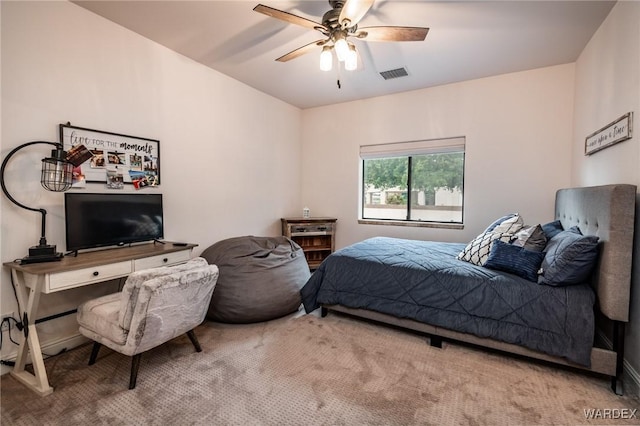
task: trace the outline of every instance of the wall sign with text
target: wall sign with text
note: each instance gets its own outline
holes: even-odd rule
[[[110,189],[121,189],[125,183],[132,184],[137,188],[148,186],[155,186],[160,185],[159,140],[138,137],[72,126],[68,124],[60,124],[60,140],[66,152],[77,146],[84,145],[92,155],[79,166],[74,169],[74,187],[83,187],[85,182],[105,182]]]
[[[632,136],[632,132],[633,112],[629,112],[618,119],[609,124],[586,137],[585,144],[585,155],[589,155],[620,142],[630,139]]]

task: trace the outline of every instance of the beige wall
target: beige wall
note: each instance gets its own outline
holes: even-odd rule
[[[198,243],[197,254],[214,242],[227,237],[242,235],[279,235],[279,218],[297,212],[300,207],[300,110],[192,61],[70,3],[57,2],[1,2],[2,72],[2,157],[21,143],[40,139],[58,141],[58,124],[70,121],[73,125],[156,139],[160,140],[162,186],[144,191],[163,192],[165,212],[165,238]],[[39,184],[39,160],[49,153],[49,147],[39,146],[12,158],[6,173],[9,190],[23,203],[48,209],[48,241],[64,251],[63,195],[44,191]],[[1,196],[1,249],[3,262],[25,256],[29,246],[38,244],[40,215],[20,209]],[[48,295],[42,298],[40,316],[72,309],[84,298],[109,290],[97,287]],[[78,332],[75,318],[70,316],[38,325],[44,346]],[[1,284],[2,313],[17,311],[8,273],[3,269]],[[4,335],[3,354],[16,351]],[[87,192],[107,191],[102,184],[90,184]]]
[[[276,235],[281,216],[298,214],[304,204],[310,207],[312,214],[338,217],[338,247],[375,235],[466,242],[498,215],[518,210],[529,224],[547,221],[553,216],[553,193],[560,187],[621,182],[640,184],[640,151],[638,137],[588,157],[583,156],[584,136],[630,110],[640,116],[640,29],[640,3],[619,1],[576,63],[528,71],[301,111],[191,61],[68,2],[1,2],[2,77],[1,148],[3,156],[20,143],[36,139],[57,140],[57,124],[68,121],[75,125],[160,139],[163,184],[157,191],[165,194],[166,238],[200,243],[197,253],[221,238],[245,234]],[[465,135],[467,139],[465,229],[455,230],[358,225],[358,145]],[[45,147],[15,158],[8,172],[8,185],[22,201],[49,209],[48,240],[64,250],[64,237],[62,195],[43,192],[37,181],[39,159],[46,153]],[[22,256],[38,240],[39,216],[17,208],[0,196],[0,250],[3,262]],[[100,290],[88,289],[43,297],[43,314],[65,311]],[[44,345],[64,339],[76,330],[73,316],[39,325]],[[627,362],[637,370],[640,366],[640,314],[632,310],[632,323],[628,329]],[[7,272],[2,271],[0,312],[16,311]],[[640,306],[640,263],[636,254],[633,305]],[[104,191],[102,185],[91,184],[89,191]],[[640,248],[640,232],[636,233],[636,246]]]
[[[640,24],[640,2],[619,1],[577,60],[576,69],[575,127],[572,148],[572,185],[585,186],[614,183],[628,183],[640,186]],[[640,362],[640,207],[639,195],[636,210],[636,222],[630,322],[626,328],[625,364],[628,372],[636,375],[635,381],[639,381]],[[634,112],[634,135],[632,139],[617,144],[589,156],[584,155],[585,137],[628,112]]]
[[[303,175],[302,200],[314,214],[338,217],[337,245],[341,247],[371,236],[382,235],[414,239],[467,242],[477,235],[495,218],[513,211],[521,213],[527,223],[534,224],[552,220],[555,189],[569,186],[573,116],[574,64],[563,65],[481,79],[359,101],[303,110]],[[466,136],[464,230],[453,230],[392,226],[361,225],[357,223],[359,208],[359,145],[449,137]]]

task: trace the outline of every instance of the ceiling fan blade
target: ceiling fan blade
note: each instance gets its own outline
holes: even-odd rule
[[[430,28],[418,27],[383,26],[376,26],[374,27],[367,27],[359,29],[357,33],[353,36],[369,41],[424,41]]]
[[[294,24],[308,28],[313,29],[318,29],[328,31],[326,27],[321,24],[288,12],[283,11],[266,6],[262,4],[258,4],[253,10],[257,12],[261,13],[274,18],[279,19],[288,23]]]
[[[282,62],[286,62],[296,58],[312,51],[317,47],[322,46],[327,43],[327,40],[318,40],[313,42],[296,49],[276,59],[276,61]]]
[[[339,22],[342,24],[343,28],[351,27],[357,24],[361,20],[371,7],[375,0],[346,0],[341,10],[339,18]]]

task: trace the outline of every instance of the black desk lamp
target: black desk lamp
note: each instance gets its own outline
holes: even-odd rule
[[[46,209],[29,207],[19,202],[13,198],[6,188],[4,175],[6,166],[11,157],[20,150],[26,147],[37,144],[47,144],[56,147],[51,152],[51,157],[44,158],[42,161],[41,184],[46,190],[57,192],[62,192],[71,188],[72,182],[72,174],[74,165],[67,158],[67,154],[60,143],[41,141],[33,141],[21,145],[12,150],[5,158],[0,169],[0,182],[2,190],[8,199],[16,205],[24,209],[41,213],[42,217],[41,226],[41,236],[38,245],[29,248],[29,255],[21,259],[21,263],[33,263],[46,262],[60,260],[64,254],[56,252],[56,246],[47,244],[45,235],[46,227]]]

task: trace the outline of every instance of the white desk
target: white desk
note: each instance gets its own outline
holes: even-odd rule
[[[57,292],[128,276],[131,272],[160,266],[172,265],[186,262],[191,256],[191,250],[198,245],[177,246],[168,241],[163,244],[150,243],[127,247],[110,249],[81,253],[76,257],[68,256],[59,261],[21,265],[12,261],[2,264],[11,270],[12,277],[16,290],[20,314],[26,313],[29,321],[27,339],[21,332],[18,343],[20,344],[14,368],[11,373],[19,381],[42,396],[50,394],[54,391],[49,383],[35,323],[41,294]],[[34,374],[24,369],[30,351]]]

